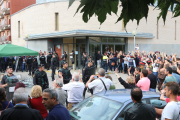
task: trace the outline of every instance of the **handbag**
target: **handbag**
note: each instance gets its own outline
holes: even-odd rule
[[[115,62],[112,62],[111,65],[114,66],[115,66]]]

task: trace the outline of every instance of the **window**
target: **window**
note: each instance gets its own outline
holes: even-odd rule
[[[55,13],[55,30],[58,31],[59,29],[59,13]]]
[[[20,39],[20,21],[18,21],[18,36]]]

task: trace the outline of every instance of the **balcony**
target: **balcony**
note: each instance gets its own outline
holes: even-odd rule
[[[3,12],[3,16],[4,15],[10,14],[10,2],[8,1],[4,1],[2,5],[1,6],[1,11]]]
[[[0,24],[0,32],[5,31],[2,26],[2,24]]]
[[[6,36],[6,40],[5,38],[6,41],[11,41],[11,36]]]
[[[4,17],[4,15],[2,11],[0,9],[0,19],[3,19]]]
[[[1,23],[2,27],[2,29],[6,30],[10,29],[10,19],[3,19]]]

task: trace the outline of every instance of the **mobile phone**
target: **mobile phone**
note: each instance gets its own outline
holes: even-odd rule
[[[97,79],[99,77],[95,76],[94,75],[94,79]]]

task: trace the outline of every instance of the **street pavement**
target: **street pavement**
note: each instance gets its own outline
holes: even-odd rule
[[[124,89],[124,88],[119,82],[115,74],[113,73],[115,72],[108,71],[108,75],[110,75],[111,76],[113,80],[113,84],[115,85],[116,89]],[[51,70],[45,70],[47,73],[48,78],[49,82],[49,87],[52,88],[53,88],[52,85],[53,82],[51,76]],[[28,77],[28,75],[29,77],[28,72],[14,72],[15,75],[21,75],[24,79],[24,77]],[[126,80],[126,79],[128,75],[126,74],[118,73],[121,78],[125,80]],[[27,87],[25,88],[26,90],[29,94],[30,96],[31,88],[33,87]],[[79,70],[71,70],[71,74],[73,74],[75,72],[79,73]],[[56,70],[56,73],[55,78],[58,78],[58,70]],[[90,96],[90,93],[86,92],[86,97],[85,95],[86,98]],[[69,81],[72,82],[72,81],[73,80]],[[81,77],[82,79],[82,74]],[[5,74],[7,74],[6,72]]]

